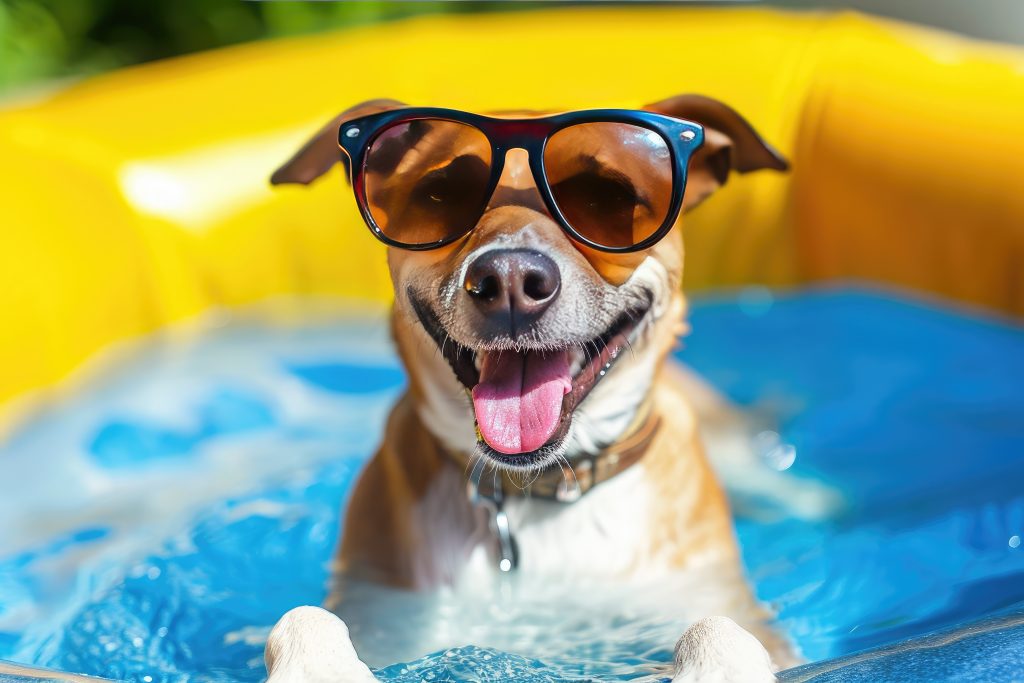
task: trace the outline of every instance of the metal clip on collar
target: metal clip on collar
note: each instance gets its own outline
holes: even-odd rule
[[[512,532],[507,515],[503,508],[504,493],[501,478],[496,470],[494,476],[494,484],[490,494],[481,491],[478,485],[471,480],[468,484],[468,495],[471,502],[485,507],[490,514],[490,525],[498,539],[499,560],[498,567],[501,572],[508,573],[517,568],[518,564],[518,548],[516,540]]]

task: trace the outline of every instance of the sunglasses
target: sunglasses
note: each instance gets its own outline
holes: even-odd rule
[[[703,142],[703,129],[699,124],[651,112],[620,109],[585,110],[535,118],[502,119],[442,108],[407,108],[368,115],[345,122],[339,129],[339,143],[349,160],[352,185],[361,214],[375,236],[392,247],[410,250],[428,250],[445,246],[468,234],[483,216],[500,179],[508,149],[525,149],[537,189],[552,217],[573,240],[603,252],[626,253],[649,248],[668,233],[681,210],[689,158]]]

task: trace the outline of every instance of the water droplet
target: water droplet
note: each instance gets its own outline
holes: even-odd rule
[[[796,457],[796,448],[790,444],[781,444],[767,451],[764,457],[769,466],[778,471],[784,471],[790,468],[794,464]]]
[[[1008,543],[1009,547],[1015,549],[1021,546],[1021,537],[1018,535],[1014,535],[1010,537]]]

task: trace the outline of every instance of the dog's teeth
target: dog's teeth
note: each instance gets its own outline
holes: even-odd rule
[[[482,369],[483,355],[484,351],[479,351],[474,353],[474,363],[475,367],[478,372]]]

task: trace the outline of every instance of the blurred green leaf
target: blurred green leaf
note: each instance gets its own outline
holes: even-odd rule
[[[270,37],[305,34],[423,14],[521,9],[549,3],[504,1],[500,2],[401,2],[357,1],[327,2],[216,0],[0,0],[0,93],[49,79],[80,76],[127,65]]]

